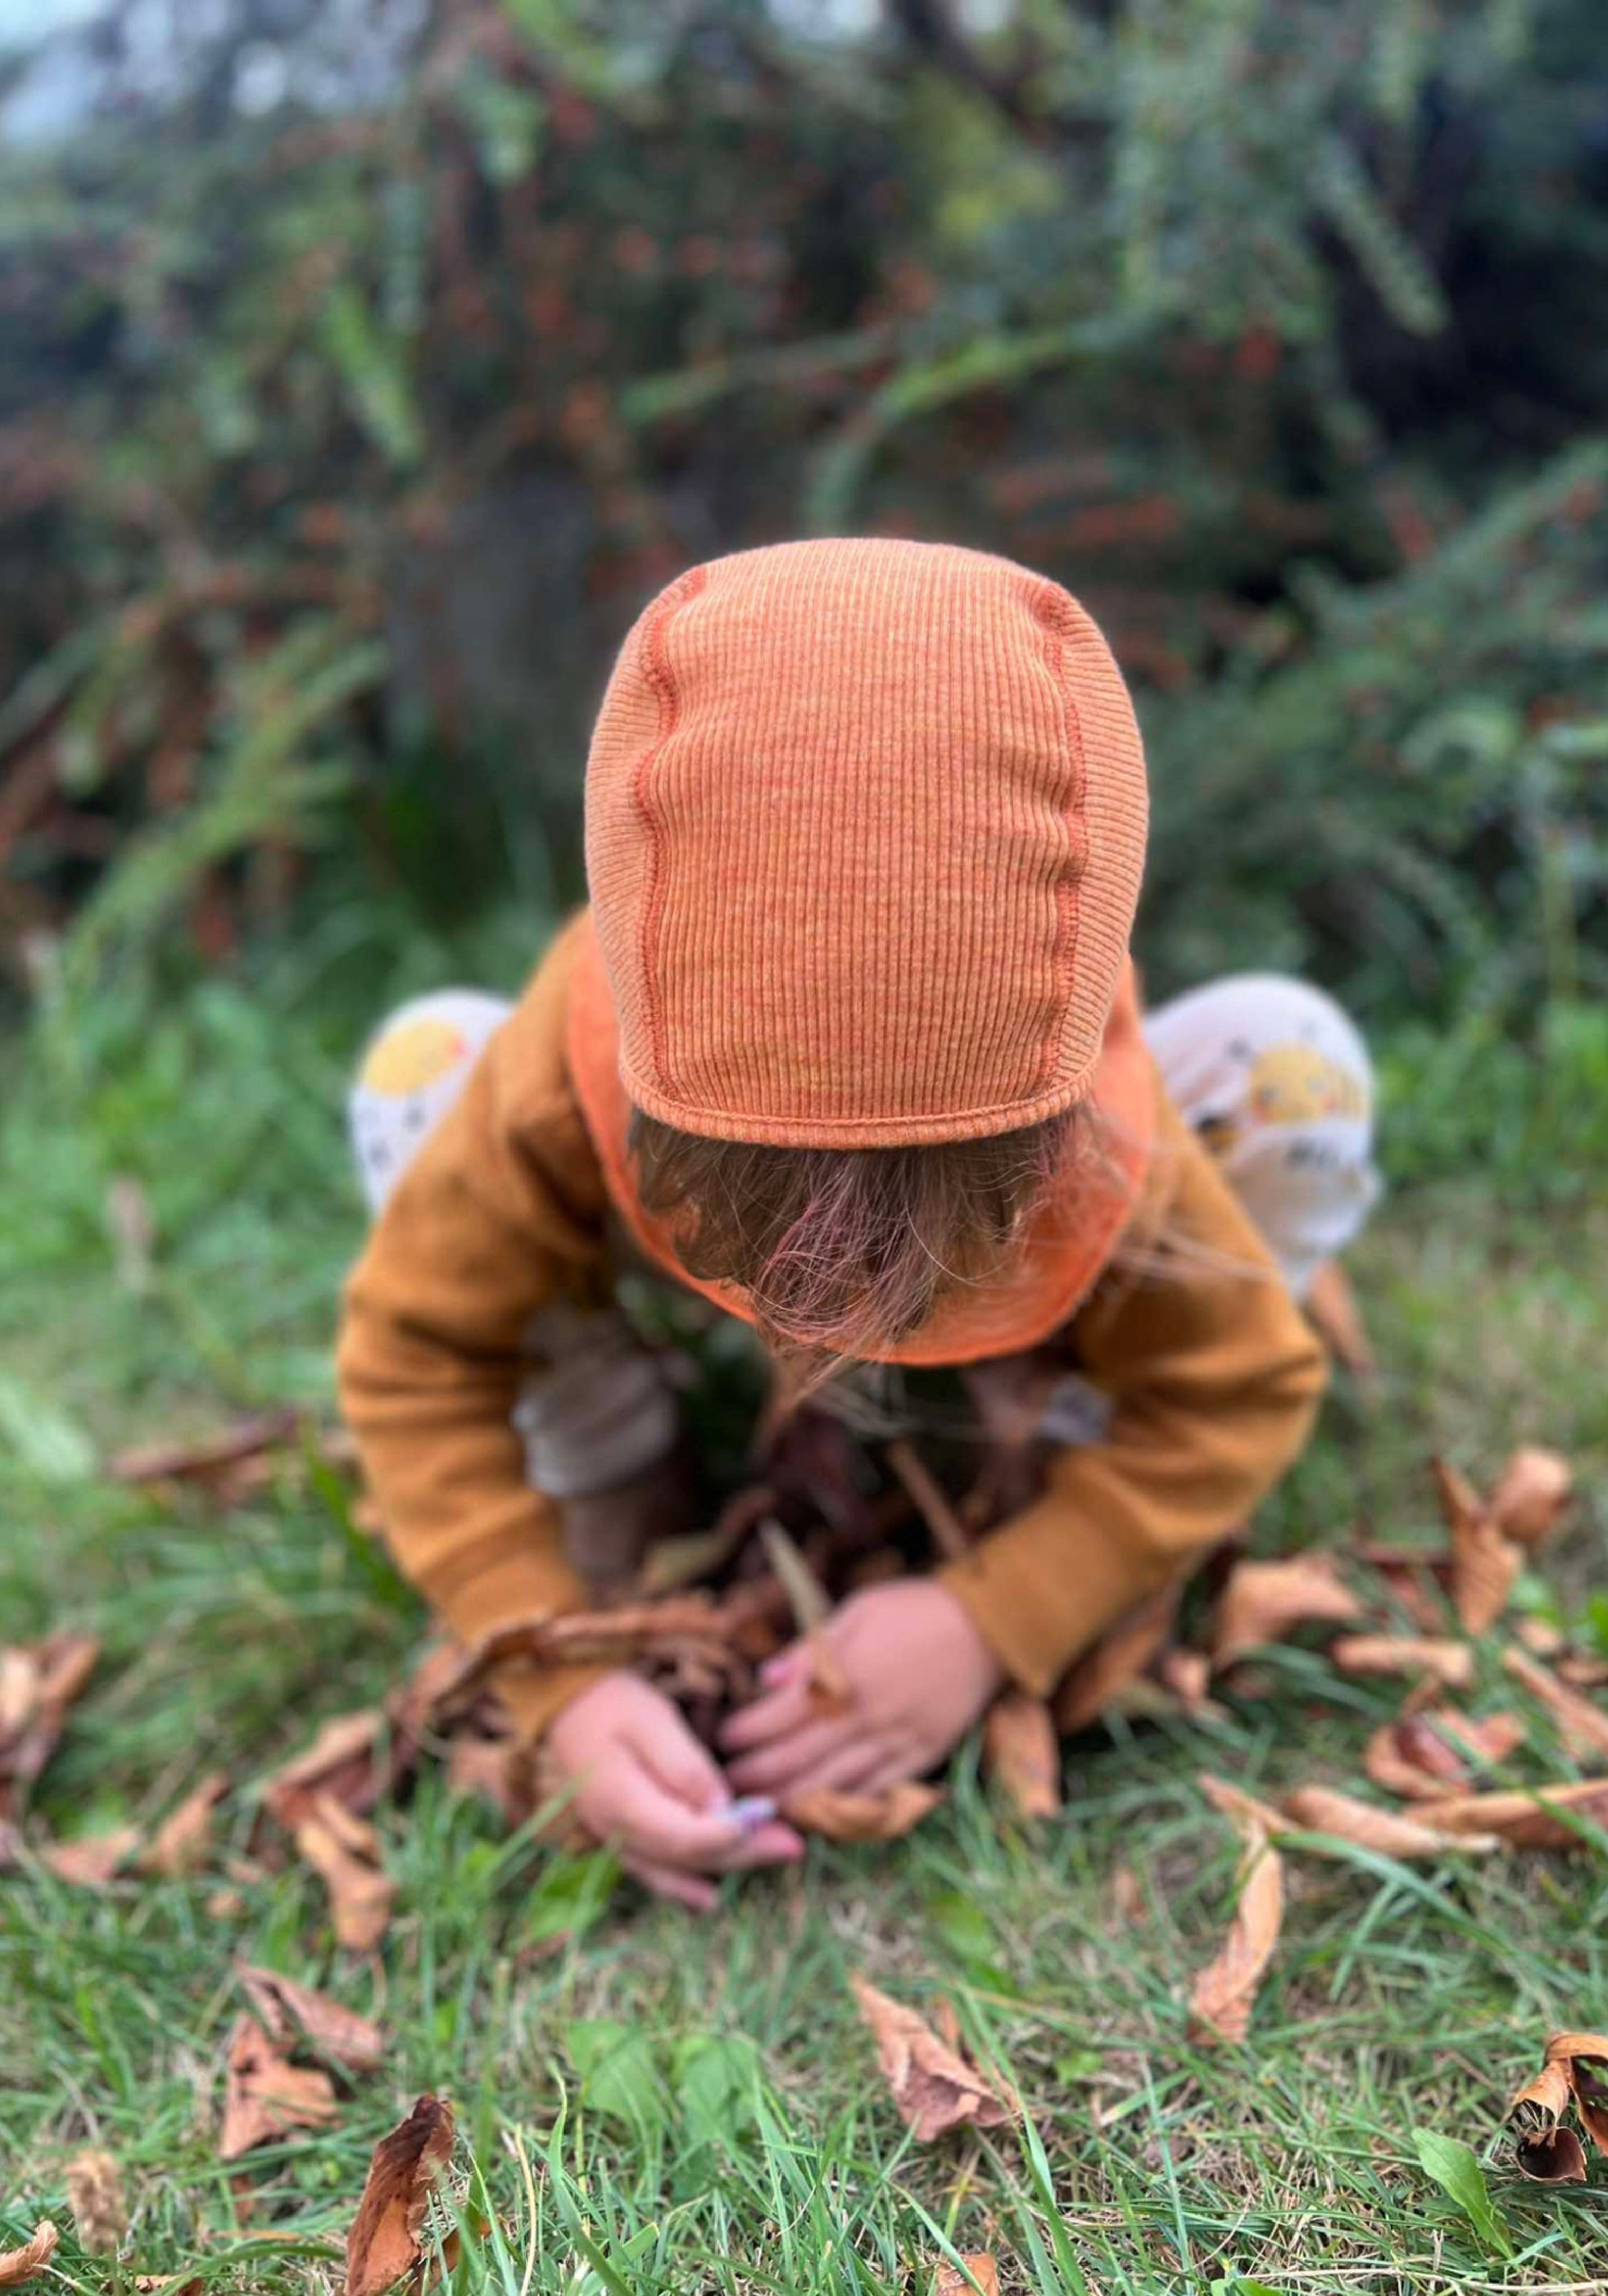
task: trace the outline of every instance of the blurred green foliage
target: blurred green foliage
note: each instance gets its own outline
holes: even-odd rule
[[[1602,606],[1608,406],[1608,72],[1591,0],[894,0],[878,12],[723,0],[438,0],[413,10],[227,5],[179,25],[156,72],[119,1],[47,47],[78,74],[73,117],[29,127],[37,53],[0,73],[0,937],[17,989],[72,999],[136,956],[155,974],[229,962],[263,921],[418,945],[522,901],[530,944],[578,882],[574,832],[585,723],[613,645],[643,597],[687,560],[795,533],[872,529],[1002,549],[1067,581],[1100,617],[1137,693],[1153,760],[1158,823],[1142,950],[1158,990],[1236,964],[1300,966],[1381,1017],[1533,1055],[1549,1023],[1601,993],[1608,964],[1608,614]]]

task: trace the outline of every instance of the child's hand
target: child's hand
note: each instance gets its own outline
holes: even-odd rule
[[[905,1578],[866,1590],[843,1603],[823,1630],[853,1694],[852,1707],[842,1716],[823,1716],[811,1698],[808,1644],[793,1644],[761,1669],[764,1694],[732,1718],[721,1735],[731,1782],[740,1792],[775,1794],[820,1786],[872,1792],[925,1773],[943,1758],[977,1719],[1004,1683],[1003,1671],[958,1599],[935,1579]]]
[[[773,1822],[745,1829],[742,1816],[730,1815],[731,1792],[724,1775],[669,1699],[634,1675],[621,1671],[605,1677],[563,1708],[549,1726],[546,1742],[560,1771],[575,1784],[574,1808],[592,1834],[618,1847],[626,1870],[652,1891],[704,1911],[713,1906],[718,1894],[705,1874],[798,1858],[802,1841],[789,1826]]]

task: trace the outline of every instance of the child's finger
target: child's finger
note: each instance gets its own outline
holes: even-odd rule
[[[717,1904],[718,1893],[714,1884],[700,1876],[641,1858],[627,1857],[621,1859],[622,1869],[654,1894],[680,1903],[700,1912],[711,1911]]]
[[[826,1756],[790,1781],[790,1792],[807,1792],[820,1788],[847,1792],[874,1791],[879,1775],[890,1766],[890,1750],[887,1740],[860,1738]]]
[[[720,1743],[723,1753],[737,1752],[761,1745],[805,1723],[810,1717],[808,1677],[801,1672],[732,1716],[720,1731]]]
[[[774,1690],[798,1677],[808,1665],[810,1653],[807,1643],[796,1642],[763,1662],[758,1670],[758,1680],[766,1690]]]
[[[693,1810],[711,1812],[728,1800],[727,1784],[712,1755],[689,1731],[673,1709],[661,1727],[643,1730],[629,1741],[642,1765],[667,1792]]]
[[[743,1754],[728,1767],[730,1784],[741,1792],[777,1792],[795,1784],[826,1760],[862,1737],[864,1726],[850,1716],[816,1723],[806,1723],[783,1738]]]
[[[785,1823],[773,1822],[751,1834],[720,1861],[720,1870],[734,1872],[768,1865],[795,1863],[804,1856],[804,1842],[797,1832]]]

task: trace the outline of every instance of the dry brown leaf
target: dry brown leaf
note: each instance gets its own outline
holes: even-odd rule
[[[1503,1653],[1505,1671],[1551,1712],[1560,1739],[1570,1754],[1578,1760],[1599,1764],[1608,1758],[1608,1715],[1582,1693],[1566,1685],[1539,1662],[1516,1649]]]
[[[21,2286],[42,2271],[55,2251],[59,2239],[58,2228],[49,2219],[43,2219],[37,2225],[30,2239],[22,2247],[0,2253],[0,2289]]]
[[[1518,1641],[1533,1655],[1546,1660],[1555,1660],[1567,1650],[1566,1637],[1558,1627],[1538,1617],[1525,1616],[1516,1621],[1514,1630]]]
[[[470,1735],[453,1738],[449,1744],[446,1774],[447,1792],[455,1797],[476,1797],[487,1802],[510,1828],[531,1815],[537,1803],[534,1767],[529,1747],[512,1738],[493,1739]]]
[[[246,1910],[246,1901],[240,1891],[231,1888],[222,1888],[211,1892],[204,1901],[203,1909],[209,1918],[220,1921],[239,1919]]]
[[[132,2284],[136,2296],[202,2296],[207,2284],[201,2276],[182,2275],[141,2275],[134,2276]]]
[[[296,1409],[287,1407],[241,1420],[233,1426],[193,1440],[131,1447],[115,1454],[107,1464],[107,1472],[115,1480],[137,1483],[184,1480],[212,1481],[243,1463],[296,1439],[301,1420]]]
[[[1571,1500],[1573,1479],[1569,1463],[1557,1453],[1527,1446],[1515,1450],[1508,1461],[1490,1501],[1490,1513],[1504,1535],[1524,1547],[1535,1546],[1547,1537]]]
[[[1563,1782],[1530,1789],[1485,1792],[1420,1805],[1418,1815],[1424,1823],[1448,1832],[1466,1834],[1492,1834],[1514,1846],[1540,1849],[1575,1849],[1584,1846],[1581,1835],[1553,1810],[1566,1812],[1598,1828],[1608,1828],[1608,1779]]]
[[[733,1607],[718,1606],[702,1595],[687,1595],[595,1611],[546,1613],[510,1621],[486,1636],[458,1660],[456,1672],[443,1685],[439,1695],[443,1705],[464,1697],[506,1665],[544,1666],[571,1661],[630,1665],[659,1656],[675,1657],[685,1648],[702,1650],[714,1663],[731,1660],[742,1621]]]
[[[1546,2045],[1545,2062],[1549,2069],[1561,2065],[1566,2072],[1576,2109],[1597,2151],[1608,2154],[1608,2036],[1567,2030],[1551,2036]]]
[[[1495,1767],[1505,1760],[1528,1738],[1528,1726],[1520,1716],[1506,1710],[1480,1718],[1469,1717],[1455,1707],[1438,1705],[1423,1717],[1437,1732],[1482,1767]]]
[[[1608,1685],[1608,1660],[1577,1652],[1565,1651],[1555,1661],[1555,1672],[1572,1687],[1585,1689],[1599,1688]]]
[[[1473,1682],[1474,1653],[1464,1644],[1447,1638],[1358,1635],[1340,1637],[1331,1647],[1329,1657],[1342,1674],[1372,1677],[1410,1676],[1428,1678],[1448,1689],[1467,1689]]]
[[[380,1742],[386,1718],[378,1707],[332,1718],[320,1726],[310,1746],[271,1775],[264,1785],[262,1800],[269,1813],[288,1830],[293,1831],[324,1798],[359,1813],[372,1807],[386,1781],[381,1774]]]
[[[909,1781],[876,1793],[853,1793],[821,1787],[795,1793],[783,1802],[782,1816],[798,1829],[843,1843],[886,1842],[904,1837],[944,1800],[940,1790]]]
[[[220,2161],[234,2161],[258,2144],[284,2135],[293,2128],[323,2127],[337,2120],[339,2109],[331,2080],[323,2070],[295,2066],[279,2054],[253,2018],[242,2013],[231,2030],[226,2054],[224,2113],[217,2150]]]
[[[1433,1636],[1445,1625],[1445,1610],[1440,1597],[1450,1588],[1450,1558],[1445,1553],[1368,1542],[1355,1548],[1356,1560],[1375,1571],[1383,1581],[1388,1593],[1418,1630]]]
[[[380,2296],[418,2272],[428,2256],[423,2237],[431,2198],[450,2160],[455,2132],[450,2106],[431,2095],[419,2096],[407,2118],[375,2145],[361,2198],[346,2241],[345,2296]]]
[[[1382,1725],[1371,1736],[1364,1758],[1365,1773],[1374,1784],[1407,1800],[1440,1800],[1470,1784],[1468,1767],[1425,1713],[1414,1711]]]
[[[1237,1904],[1227,1939],[1213,1959],[1197,1972],[1191,1988],[1189,2026],[1191,2036],[1198,2044],[1240,2043],[1246,2038],[1254,2002],[1277,1943],[1284,1911],[1284,1866],[1255,1805],[1247,1800],[1243,1810],[1234,1811],[1246,1844]]]
[[[141,1857],[141,1870],[170,1878],[193,1874],[206,1865],[212,1845],[213,1819],[217,1805],[228,1792],[229,1781],[224,1773],[210,1773],[181,1801],[159,1827]]]
[[[1018,1816],[1030,1821],[1054,1816],[1062,1807],[1059,1740],[1047,1703],[1014,1690],[997,1699],[985,1718],[982,1743],[986,1765]]]
[[[377,1864],[378,1843],[372,1829],[329,1798],[321,1798],[312,1813],[295,1827],[294,1838],[299,1853],[323,1878],[329,1896],[332,1925],[338,1943],[352,1951],[369,1951],[378,1946],[388,1927],[397,1886]]]
[[[1489,1851],[1500,1846],[1495,1834],[1454,1832],[1326,1788],[1305,1786],[1284,1795],[1283,1804],[1287,1821],[1306,1830],[1330,1835],[1377,1853],[1403,1860],[1445,1855],[1453,1851]]]
[[[1560,2124],[1572,2100],[1569,2062],[1555,2061],[1550,2055],[1541,2072],[1514,2094],[1505,2114],[1515,2137],[1515,2161],[1520,2172],[1533,2182],[1585,2182],[1587,2175],[1585,2154],[1575,2131]]]
[[[1524,1560],[1521,1548],[1505,1535],[1493,1513],[1462,1473],[1444,1459],[1435,1457],[1431,1464],[1449,1538],[1451,1567],[1450,1593],[1456,1615],[1465,1632],[1477,1636],[1488,1632],[1504,1612]]]
[[[1273,1562],[1235,1563],[1218,1602],[1210,1654],[1214,1670],[1219,1670],[1251,1650],[1280,1642],[1296,1627],[1314,1623],[1350,1624],[1362,1616],[1362,1605],[1341,1578],[1334,1558],[1326,1554],[1307,1554]]]
[[[136,1825],[121,1825],[62,1842],[48,1842],[37,1849],[38,1859],[60,1880],[73,1885],[94,1888],[106,1888],[139,1849],[144,1837]]]
[[[64,2176],[67,2195],[80,2246],[92,2252],[114,2251],[128,2229],[129,2213],[119,2163],[108,2152],[92,2149],[80,2152],[67,2161]]]
[[[1058,1732],[1069,1736],[1090,1726],[1152,1664],[1170,1638],[1179,1603],[1178,1588],[1169,1586],[1117,1621],[1072,1668],[1056,1693],[1052,1710]]]
[[[822,1627],[812,1627],[807,1637],[810,1670],[808,1688],[810,1705],[817,1716],[837,1718],[852,1711],[855,1702],[853,1685]]]
[[[964,2253],[962,2259],[964,2270],[945,2259],[938,2263],[931,2286],[931,2296],[999,2296],[998,2266],[992,2255],[986,2253]]]
[[[850,1981],[862,2016],[875,2038],[879,2063],[901,2117],[919,2142],[930,2142],[956,2126],[994,2127],[1007,2121],[1012,2114],[987,2079],[913,2010],[897,2003],[855,1973]]]
[[[21,1816],[30,1787],[40,1775],[59,1741],[68,1709],[83,1690],[98,1660],[101,1645],[97,1636],[63,1631],[30,1644],[0,1645],[0,1821]]]
[[[1360,1381],[1369,1381],[1376,1375],[1376,1364],[1349,1277],[1338,1260],[1324,1262],[1310,1280],[1301,1304],[1305,1315],[1334,1361]]]
[[[1239,1825],[1249,1841],[1257,1828],[1272,1836],[1287,1830],[1287,1822],[1280,1809],[1252,1796],[1234,1784],[1210,1773],[1200,1773],[1197,1781],[1203,1794],[1218,1811]]]
[[[234,1971],[264,2029],[276,2046],[302,2040],[318,2053],[359,2075],[377,2070],[381,2059],[383,2044],[380,2027],[372,2021],[279,1972],[238,1962]]]

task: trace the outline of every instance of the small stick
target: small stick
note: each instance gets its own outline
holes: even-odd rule
[[[939,1551],[948,1560],[958,1560],[969,1551],[972,1542],[967,1530],[945,1493],[907,1439],[898,1437],[885,1446],[887,1459],[924,1521]]]

